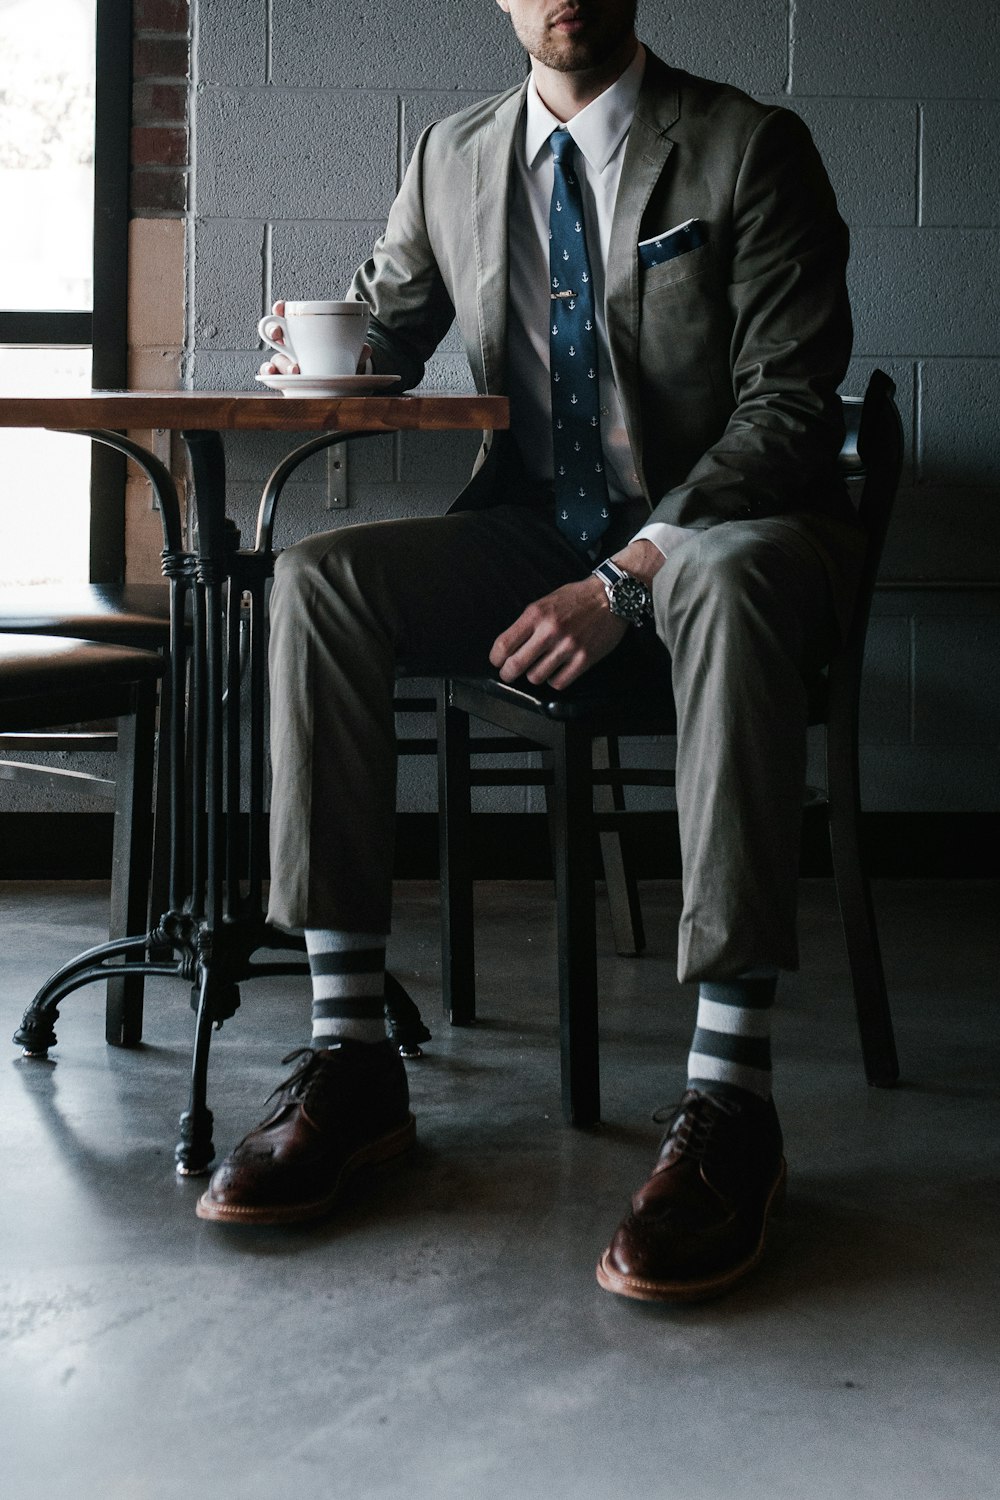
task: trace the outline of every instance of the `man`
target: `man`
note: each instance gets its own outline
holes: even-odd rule
[[[273,1108],[215,1173],[198,1213],[223,1222],[279,1223],[327,1213],[351,1170],[402,1154],[414,1139],[404,1069],[383,1036],[383,967],[389,921],[395,767],[392,695],[398,665],[427,672],[485,669],[564,689],[636,631],[657,635],[670,654],[678,723],[677,789],[685,873],[678,978],[701,985],[687,1087],[652,1171],[598,1264],[600,1285],[628,1297],[688,1301],[727,1290],[758,1262],[785,1173],[782,1138],[770,1091],[769,1015],[779,969],[796,967],[795,886],[805,759],[805,676],[827,657],[849,605],[859,541],[834,465],[843,430],[837,394],[852,338],[844,282],[848,237],[807,130],[794,115],[669,68],[636,41],[634,0],[499,0],[532,60],[527,84],[433,125],[421,136],[383,237],[350,290],[370,303],[372,365],[412,386],[456,316],[479,390],[510,394],[512,432],[486,439],[474,479],[448,516],[349,527],[299,543],[279,558],[272,603],[272,922],[305,931],[313,982],[313,1040]]]

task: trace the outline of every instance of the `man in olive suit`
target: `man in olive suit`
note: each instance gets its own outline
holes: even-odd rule
[[[510,396],[511,432],[486,437],[472,482],[447,515],[347,527],[294,545],[278,561],[272,606],[272,922],[305,932],[313,981],[313,1047],[277,1094],[275,1107],[220,1166],[198,1208],[202,1216],[231,1223],[276,1223],[326,1214],[353,1169],[404,1153],[415,1135],[403,1067],[383,1035],[383,965],[390,915],[395,769],[392,687],[400,663],[428,673],[495,668],[502,678],[566,688],[636,631],[657,636],[669,654],[678,727],[677,790],[684,871],[678,978],[700,985],[687,1086],[652,1171],[599,1260],[598,1281],[612,1292],[648,1300],[688,1301],[725,1291],[757,1264],[785,1174],[782,1137],[771,1095],[769,1020],[779,970],[796,967],[795,891],[805,760],[806,676],[828,657],[850,606],[860,540],[835,466],[843,428],[838,397],[852,342],[845,279],[848,235],[809,134],[797,116],[671,68],[637,42],[634,0],[500,0],[532,62],[526,83],[430,126],[420,138],[383,235],[349,293],[371,303],[371,367],[416,386],[427,360],[456,319],[478,391]],[[270,369],[295,370],[281,355]]]

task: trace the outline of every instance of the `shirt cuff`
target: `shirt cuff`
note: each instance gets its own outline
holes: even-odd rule
[[[663,522],[650,522],[633,536],[632,541],[643,539],[652,542],[665,557],[679,545],[693,536],[698,528],[683,527]]]

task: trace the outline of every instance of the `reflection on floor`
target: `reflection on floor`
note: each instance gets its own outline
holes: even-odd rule
[[[889,1093],[864,1085],[835,904],[825,881],[803,889],[803,972],[783,982],[777,1028],[778,1099],[790,1156],[790,1196],[769,1258],[752,1283],[712,1306],[671,1312],[620,1301],[597,1289],[592,1264],[656,1150],[651,1110],[677,1096],[693,1012],[691,994],[677,986],[671,961],[679,892],[671,883],[645,889],[650,950],[642,960],[615,959],[602,926],[603,1126],[594,1132],[569,1131],[559,1118],[551,902],[545,885],[484,886],[479,901],[481,1025],[450,1033],[438,1020],[436,890],[401,886],[390,958],[436,1033],[410,1074],[421,1144],[411,1167],[380,1178],[322,1228],[239,1232],[195,1220],[196,1182],[174,1179],[171,1152],[185,1091],[192,1018],[181,983],[150,984],[145,1045],[132,1053],[106,1049],[98,986],[65,1001],[52,1063],[25,1063],[12,1048],[3,1069],[0,1314],[3,1493],[12,1500],[258,1500],[542,1500],[613,1500],[635,1494],[681,1500],[978,1500],[996,1492],[997,1434],[997,887],[981,883],[884,884],[876,892],[905,1082]],[[211,1094],[221,1151],[257,1116],[286,1052],[306,1037],[308,1007],[302,980],[246,985],[241,1010],[215,1040]],[[34,988],[53,966],[102,935],[107,893],[100,885],[2,887],[1,1030],[9,1036]]]

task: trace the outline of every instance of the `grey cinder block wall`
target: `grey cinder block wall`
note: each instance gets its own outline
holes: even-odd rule
[[[1000,808],[998,674],[1000,655],[1000,445],[996,437],[1000,394],[1000,176],[1000,29],[991,0],[926,0],[639,0],[639,34],[665,59],[799,111],[816,136],[852,232],[851,285],[856,324],[855,358],[846,389],[859,391],[876,363],[892,373],[906,429],[907,463],[871,632],[863,729],[865,804],[883,810],[987,810]],[[276,295],[338,295],[378,233],[422,125],[520,77],[525,63],[507,19],[490,0],[372,0],[361,12],[346,0],[197,0],[193,57],[194,173],[188,271],[187,380],[197,387],[250,387],[259,358],[255,322]],[[351,458],[348,511],[331,513],[324,461],[316,459],[289,494],[279,539],[355,519],[442,510],[469,470],[474,439],[378,439]],[[257,436],[229,444],[235,506],[247,531],[264,476],[283,443]],[[462,389],[468,379],[457,341],[449,338],[427,374],[428,385]],[[403,806],[422,807],[433,794],[416,778],[404,788]]]

